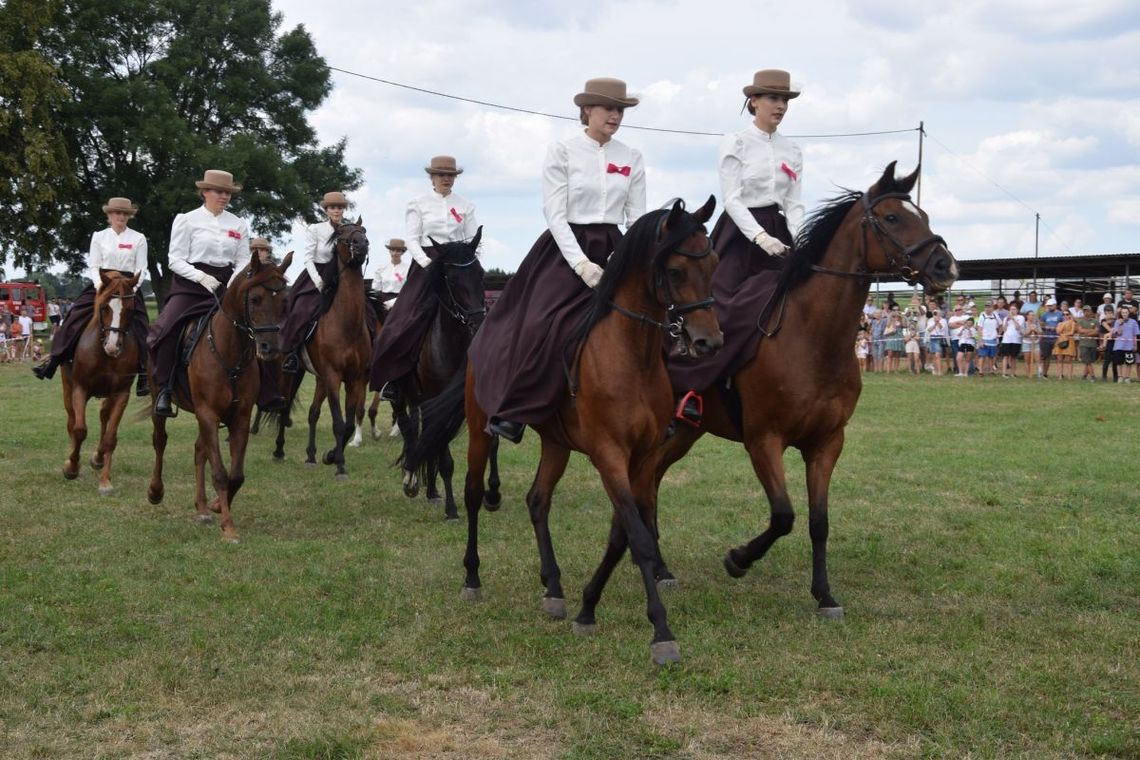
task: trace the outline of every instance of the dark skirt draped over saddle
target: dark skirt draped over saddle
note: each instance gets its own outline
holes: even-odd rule
[[[487,315],[469,349],[469,360],[475,377],[475,394],[480,406],[490,418],[535,425],[551,416],[569,389],[566,368],[572,359],[572,343],[594,293],[566,262],[549,229],[540,236]],[[570,225],[579,244],[591,261],[603,267],[623,235],[614,224]]]
[[[370,373],[370,387],[374,390],[380,390],[387,382],[398,381],[415,370],[421,347],[437,311],[439,304],[438,295],[431,289],[431,279],[416,261],[410,264],[405,282],[394,306],[386,315],[383,328],[377,333],[373,346]],[[425,253],[434,260],[436,253],[435,246],[424,247]]]
[[[52,340],[50,355],[58,363],[70,361],[73,357],[76,346],[93,314],[96,297],[94,284],[88,284],[73,302],[71,308]],[[139,357],[145,357],[149,324],[149,319],[145,303],[141,297],[136,297],[127,328],[128,332],[137,342],[140,349]],[[118,271],[120,275],[129,278],[134,276],[133,272]],[[106,272],[119,270],[100,270]]]
[[[311,327],[330,306],[332,293],[318,290],[307,269],[303,269],[291,288],[285,307],[285,315],[279,336],[280,351],[286,354],[298,349],[308,335]],[[318,272],[328,289],[332,287],[337,263],[335,259],[328,262],[316,264]]]
[[[719,263],[713,275],[712,287],[716,313],[724,338],[724,345],[717,354],[694,361],[688,358],[669,355],[668,368],[674,392],[679,394],[691,390],[702,391],[721,379],[731,376],[755,354],[761,335],[758,322],[770,312],[784,259],[770,255],[744,236],[728,214],[722,212],[713,230],[711,240],[714,250],[719,254]],[[784,217],[776,205],[766,207],[749,209],[753,216],[766,232],[787,245],[793,242]]]
[[[151,327],[147,340],[149,348],[153,374],[158,387],[168,384],[173,376],[178,360],[180,336],[183,326],[188,322],[209,313],[216,303],[214,294],[201,285],[175,274],[163,309]],[[234,271],[232,266],[219,267],[193,262],[192,267],[217,279],[223,285],[216,294],[219,303],[224,293],[224,289]]]

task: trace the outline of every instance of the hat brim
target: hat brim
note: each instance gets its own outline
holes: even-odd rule
[[[319,205],[322,209],[326,209],[331,206],[338,206],[347,209],[348,205],[347,202],[342,202],[338,201],[328,202],[322,200]]]
[[[242,185],[229,185],[229,186],[202,181],[200,180],[195,182],[196,187],[201,190],[204,189],[212,189],[226,191],[233,193],[239,193],[242,189]]]
[[[105,205],[101,208],[105,214],[111,213],[112,211],[123,212],[129,216],[133,216],[137,214],[139,209],[138,206],[133,206],[129,208],[118,207],[116,206]]]
[[[745,96],[750,97],[761,94],[769,94],[780,95],[792,100],[802,94],[798,91],[795,91],[750,85],[743,88],[743,92]]]
[[[604,106],[625,108],[637,106],[640,102],[638,98],[613,98],[595,93],[582,92],[576,95],[573,100],[574,104],[579,107],[593,106],[597,105]]]
[[[390,246],[386,246],[388,250],[392,251],[407,252],[407,247],[405,246],[396,247]]]
[[[453,170],[449,169],[437,169],[430,167],[424,167],[425,172],[430,175],[437,174],[435,175],[456,176],[463,173],[464,169],[458,168]]]

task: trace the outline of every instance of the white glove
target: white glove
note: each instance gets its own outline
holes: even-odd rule
[[[222,285],[222,283],[211,275],[203,273],[201,277],[197,282],[212,293],[218,290]]]
[[[396,302],[397,298],[392,298],[383,302],[383,307],[384,305],[385,310],[391,310],[394,306]]]
[[[413,259],[422,269],[426,270],[432,263],[432,259],[425,254],[422,249],[413,254]]]
[[[587,258],[584,258],[573,266],[574,271],[584,282],[591,289],[596,288],[602,277],[604,271],[602,267],[594,263]]]
[[[314,287],[319,291],[317,292],[322,292],[324,288],[324,282],[319,276],[315,278],[314,277],[313,281]]]
[[[783,256],[791,249],[786,244],[762,230],[754,237],[753,242],[767,253],[773,256]]]

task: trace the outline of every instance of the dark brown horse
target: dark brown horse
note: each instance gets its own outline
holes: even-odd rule
[[[538,545],[545,596],[541,607],[550,617],[565,618],[566,606],[548,524],[552,493],[565,470],[571,451],[585,452],[598,471],[613,507],[608,545],[601,563],[583,593],[583,604],[574,624],[574,632],[588,636],[596,631],[595,609],[607,580],[628,546],[642,575],[647,598],[647,613],[654,629],[650,655],[658,665],[681,658],[653,577],[657,551],[655,519],[657,455],[671,425],[673,402],[662,350],[662,330],[698,357],[717,351],[723,341],[712,306],[711,280],[716,261],[704,226],[716,204],[711,196],[704,206],[690,215],[679,201],[669,210],[650,212],[634,223],[608,262],[582,327],[570,374],[577,380],[552,417],[535,427],[541,438],[541,461],[526,499]],[[451,388],[425,409],[424,444],[413,453],[430,452],[462,426],[464,400],[469,434],[465,504],[468,520],[468,543],[464,561],[466,576],[461,597],[468,600],[479,599],[478,513],[484,497],[484,473],[492,438],[485,433],[488,414],[477,405],[470,368],[464,395]]]
[[[396,422],[405,441],[401,461],[407,463],[408,453],[415,447],[421,428],[420,405],[438,395],[464,372],[468,348],[486,313],[482,267],[476,254],[483,230],[481,226],[471,241],[459,241],[440,244],[431,240],[435,253],[432,266],[419,275],[429,279],[429,288],[436,296],[438,306],[419,353],[414,374],[400,383],[400,398],[394,403]],[[444,447],[437,457],[429,458],[421,468],[404,467],[403,485],[406,496],[413,498],[418,495],[421,473],[427,487],[427,498],[433,501],[439,498],[436,482],[438,473],[444,484],[444,511],[446,520],[459,519],[452,486],[454,463],[448,447]]]
[[[770,504],[769,526],[759,536],[729,551],[723,561],[730,576],[739,577],[793,526],[794,514],[787,492],[782,456],[789,446],[799,449],[806,465],[810,535],[813,554],[812,594],[823,617],[841,618],[844,610],[832,595],[827,573],[828,493],[833,470],[842,451],[845,426],[853,413],[861,391],[861,377],[853,349],[860,314],[874,274],[895,275],[913,284],[920,281],[931,293],[947,289],[957,278],[958,266],[942,238],[932,233],[926,215],[909,198],[919,172],[896,179],[893,161],[869,191],[843,193],[812,213],[783,272],[773,314],[754,354],[732,377],[731,392],[720,383],[704,391],[704,415],[701,429],[684,427],[664,444],[657,481],[705,432],[743,443]],[[662,561],[656,572],[660,580],[673,579]]]
[[[227,287],[217,309],[209,318],[205,332],[194,347],[187,370],[187,385],[176,383],[175,393],[178,406],[195,414],[199,431],[195,446],[196,488],[196,522],[213,523],[212,511],[220,513],[224,540],[236,543],[238,539],[231,515],[232,502],[244,481],[244,457],[250,429],[250,417],[260,386],[258,360],[271,361],[278,352],[278,327],[284,308],[285,273],[292,260],[291,252],[280,265],[262,263],[255,252],[247,266]],[[162,501],[165,489],[162,477],[164,454],[168,436],[166,430],[167,418],[154,414],[152,405],[153,443],[156,457],[148,494],[149,503],[157,504]],[[228,431],[230,464],[228,472],[222,459],[219,441],[219,425],[225,425]],[[205,488],[205,466],[209,459],[216,499],[208,506]]]
[[[135,293],[140,274],[128,277],[114,271],[101,273],[101,286],[95,298],[93,314],[77,343],[72,362],[63,364],[62,371],[63,398],[68,417],[68,431],[72,447],[63,468],[64,478],[71,479],[78,477],[80,450],[87,435],[86,406],[90,397],[102,398],[99,445],[90,461],[92,467],[100,470],[99,494],[105,495],[112,492],[111,473],[112,456],[117,444],[117,430],[129,400],[131,386],[136,378],[140,355],[146,349],[130,337],[128,322],[135,308],[135,299],[142,296]]]
[[[372,343],[367,327],[373,316],[367,303],[362,269],[368,255],[368,241],[362,221],[338,225],[333,235],[335,263],[335,275],[329,282],[326,291],[332,293],[331,301],[320,317],[302,352],[302,360],[306,369],[315,375],[318,387],[308,413],[309,433],[305,463],[316,465],[316,428],[322,400],[327,398],[333,424],[334,446],[323,455],[324,464],[335,464],[337,479],[346,479],[344,450],[363,411]],[[288,397],[291,406],[304,374],[298,371]],[[341,385],[345,388],[345,401],[341,408]],[[278,425],[286,424],[286,416],[282,414]],[[279,441],[283,440],[279,428]]]

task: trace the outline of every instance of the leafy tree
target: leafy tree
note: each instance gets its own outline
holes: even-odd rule
[[[330,71],[303,27],[282,31],[282,15],[273,13],[268,0],[162,0],[11,0],[0,8],[0,40],[11,53],[0,54],[0,105],[15,105],[18,117],[0,122],[0,136],[19,138],[0,146],[0,168],[13,170],[12,179],[1,182],[11,217],[0,217],[0,249],[27,268],[41,268],[54,261],[79,269],[91,234],[106,224],[99,208],[110,195],[128,196],[142,208],[131,224],[149,238],[150,274],[159,294],[165,293],[167,248],[172,217],[199,204],[194,183],[208,167],[229,170],[246,189],[235,197],[230,209],[248,218],[258,233],[272,235],[287,231],[297,216],[316,221],[319,194],[329,189],[354,190],[361,184],[361,172],[344,165],[345,140],[321,147],[306,117],[330,93]],[[9,69],[20,76],[7,82]]]

